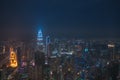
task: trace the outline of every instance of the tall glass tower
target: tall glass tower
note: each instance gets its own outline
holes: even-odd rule
[[[43,34],[41,29],[40,29],[37,34],[37,45],[43,45]]]

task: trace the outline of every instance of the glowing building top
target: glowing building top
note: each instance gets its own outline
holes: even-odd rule
[[[37,36],[37,40],[40,41],[44,40],[43,39],[43,36],[41,28],[38,32]]]
[[[43,45],[43,34],[41,29],[40,29],[37,34],[37,44],[38,46]]]
[[[13,48],[10,48],[10,65],[13,69],[14,68],[18,66],[17,56],[15,52],[14,50],[13,52]]]

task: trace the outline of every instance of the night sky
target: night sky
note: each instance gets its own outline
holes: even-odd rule
[[[17,32],[20,30],[23,32],[31,33],[41,27],[42,28],[44,33],[47,34],[49,34],[53,36],[72,37],[91,38],[120,38],[120,1],[118,0],[0,0],[3,2],[0,2],[1,6],[0,13],[0,28],[1,26],[0,32],[1,30],[0,34],[3,34],[6,30],[7,34],[12,32],[9,32],[13,30],[14,33],[13,34]],[[15,29],[17,31],[15,32],[14,31]]]

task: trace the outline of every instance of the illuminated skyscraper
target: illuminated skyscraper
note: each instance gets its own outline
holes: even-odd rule
[[[43,37],[42,30],[40,29],[37,34],[37,45],[43,45]]]
[[[10,66],[14,68],[18,66],[17,55],[16,54],[13,50],[13,48],[10,48]]]
[[[41,28],[38,32],[37,37],[38,42],[39,41],[43,40],[43,36]]]

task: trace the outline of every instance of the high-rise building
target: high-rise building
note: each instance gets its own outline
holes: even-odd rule
[[[43,36],[42,30],[40,30],[42,29],[38,30],[37,37],[37,48],[36,49],[42,52],[45,52],[45,48]]]
[[[43,45],[43,34],[41,29],[40,29],[37,34],[37,45]]]
[[[48,35],[46,38],[46,55],[49,56],[50,56],[50,37]]]

